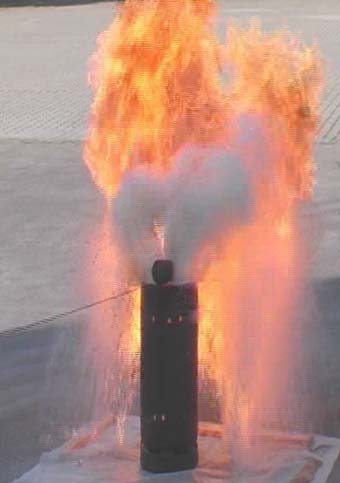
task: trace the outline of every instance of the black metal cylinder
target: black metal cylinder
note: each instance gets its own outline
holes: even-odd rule
[[[161,285],[147,284],[142,287],[141,313],[141,465],[144,470],[156,473],[180,471],[195,468],[198,462],[197,435],[198,418],[197,413],[197,343],[198,339],[197,308],[198,304],[197,287],[193,284],[173,284]]]

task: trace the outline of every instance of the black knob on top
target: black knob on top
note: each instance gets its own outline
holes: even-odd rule
[[[172,281],[173,279],[174,273],[174,269],[173,262],[170,260],[156,260],[153,265],[152,268],[152,274],[154,281],[157,285],[165,285]]]

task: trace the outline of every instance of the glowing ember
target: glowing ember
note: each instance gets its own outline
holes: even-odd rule
[[[232,23],[228,29],[225,45],[220,46],[210,24],[214,6],[213,1],[171,0],[127,0],[111,26],[100,38],[90,77],[95,93],[91,121],[85,147],[85,160],[98,187],[110,198],[115,196],[124,172],[140,164],[148,165],[161,178],[172,165],[174,153],[186,143],[223,145],[225,149],[238,153],[251,176],[255,193],[254,217],[249,225],[227,234],[200,282],[200,327],[199,350],[201,382],[215,385],[216,398],[221,404],[226,427],[246,441],[250,439],[257,426],[277,418],[279,408],[287,409],[287,396],[295,359],[293,334],[294,311],[304,273],[297,226],[296,201],[311,196],[313,184],[313,145],[317,126],[322,67],[317,50],[305,47],[287,32],[264,34],[256,23],[245,30]],[[139,349],[139,300],[136,296],[133,314],[127,330],[124,345],[129,348],[134,366]],[[154,227],[158,237],[165,238],[160,224],[155,220]],[[222,75],[225,70],[229,73],[228,85],[223,84]],[[248,126],[259,126],[253,132]]]

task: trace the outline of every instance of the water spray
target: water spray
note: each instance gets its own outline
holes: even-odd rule
[[[198,331],[197,319],[198,299],[197,286],[193,283],[173,284],[173,263],[169,260],[158,260],[153,263],[152,272],[154,283],[142,284],[141,311],[141,465],[144,470],[157,473],[181,471],[196,468],[198,461],[197,437],[198,429],[197,399],[198,385],[198,360],[197,353]]]
[[[200,293],[200,359],[203,372],[218,390],[222,421],[239,428],[234,446],[246,444],[257,429],[276,419],[281,420],[284,404],[291,410],[300,399],[289,388],[298,367],[295,319],[296,305],[305,270],[296,212],[298,200],[307,199],[313,187],[313,152],[318,126],[322,73],[322,62],[317,50],[304,45],[287,31],[263,32],[259,23],[252,22],[247,29],[234,24],[229,25],[225,43],[221,46],[213,27],[214,0],[128,0],[98,43],[98,50],[93,58],[90,78],[95,94],[84,152],[84,158],[96,184],[113,203],[114,246],[120,261],[126,256],[127,277],[141,285],[141,464],[143,469],[155,472],[169,472],[193,468],[197,463],[197,286],[183,281],[195,281],[205,288]],[[139,302],[136,297],[133,301],[130,320],[120,317],[124,337],[121,343],[129,352],[119,375],[136,374],[139,321],[135,315]],[[115,279],[121,280],[121,269],[117,264]],[[130,382],[130,400],[135,386],[134,376]]]

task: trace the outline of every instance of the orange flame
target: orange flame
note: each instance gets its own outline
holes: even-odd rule
[[[92,110],[92,120],[85,148],[85,159],[98,186],[109,196],[113,195],[123,172],[137,163],[145,163],[155,168],[164,169],[169,166],[170,158],[183,143],[189,141],[208,142],[222,136],[226,117],[225,98],[219,73],[218,44],[207,23],[208,14],[212,8],[212,1],[166,0],[161,1],[145,0],[128,0],[108,31],[100,37],[98,51],[93,60],[94,69],[90,77],[96,93]]]
[[[292,366],[287,358],[292,329],[294,305],[303,271],[299,257],[300,242],[296,225],[295,200],[311,196],[313,184],[313,144],[317,129],[322,66],[316,49],[304,46],[286,31],[264,34],[256,22],[245,30],[234,24],[229,25],[225,46],[219,45],[211,25],[214,3],[208,0],[127,0],[110,28],[100,38],[90,78],[95,91],[91,122],[85,146],[85,160],[98,187],[109,197],[114,196],[123,173],[135,165],[144,163],[161,173],[171,166],[172,157],[179,147],[188,142],[232,144],[235,137],[233,122],[240,114],[255,113],[262,120],[265,128],[262,140],[271,167],[259,171],[253,180],[256,194],[254,219],[249,226],[235,230],[224,242],[200,285],[200,324],[199,355],[202,377],[215,382],[217,398],[223,401],[224,419],[237,421],[241,433],[248,434],[253,420],[261,420],[263,411],[274,411],[284,396]],[[254,145],[245,143],[239,146],[244,164],[251,169],[261,161],[254,156]],[[138,353],[138,302],[136,298],[135,314],[130,335],[131,352]],[[228,86],[223,84],[222,72],[226,66],[231,76]],[[248,357],[251,361],[248,368],[243,369]],[[254,346],[248,345],[254,336]]]

